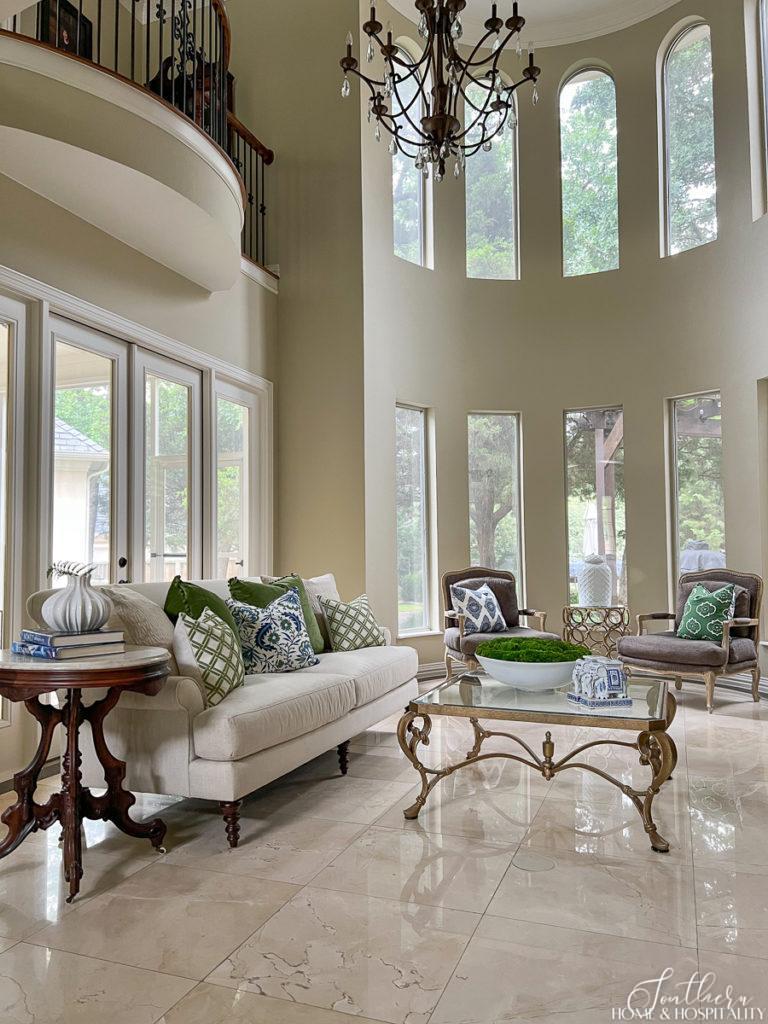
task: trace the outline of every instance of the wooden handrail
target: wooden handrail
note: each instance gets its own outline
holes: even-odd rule
[[[219,16],[222,30],[224,47],[224,61],[226,71],[229,67],[231,52],[231,27],[227,11],[222,0],[212,0],[213,7],[215,8]]]
[[[243,140],[257,152],[266,165],[273,164],[275,153],[266,146],[230,111],[227,118],[228,123],[235,133],[240,136]]]

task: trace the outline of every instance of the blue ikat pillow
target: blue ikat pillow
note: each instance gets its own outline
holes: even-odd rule
[[[259,608],[231,599],[226,602],[236,622],[240,636],[244,665],[246,674],[279,673],[295,671],[318,664],[319,660],[314,651],[306,627],[298,591],[292,589],[265,607]]]

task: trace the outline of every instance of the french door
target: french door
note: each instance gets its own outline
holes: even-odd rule
[[[260,534],[265,528],[256,512],[258,496],[254,491],[263,475],[259,460],[260,407],[257,397],[252,393],[233,384],[217,379],[215,385],[214,447],[216,464],[215,485],[215,541],[216,563],[214,567],[215,579],[225,579],[235,576],[247,576],[259,571],[260,552],[263,548],[263,538]]]
[[[170,581],[177,574],[188,580],[202,577],[202,515],[203,503],[202,434],[202,381],[200,372],[167,359],[137,349],[134,356],[133,389],[133,422],[137,428],[132,477],[134,483],[133,566],[135,577],[148,582]]]
[[[50,437],[52,454],[50,543],[51,561],[76,561],[96,565],[93,581],[103,583],[171,580],[176,573],[192,579],[202,574],[202,384],[200,372],[101,333],[67,321],[51,318],[51,353],[54,396]]]

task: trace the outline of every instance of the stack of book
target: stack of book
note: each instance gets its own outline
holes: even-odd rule
[[[60,633],[43,630],[22,630],[19,641],[13,642],[12,647],[13,653],[51,660],[72,660],[90,657],[115,655],[124,653],[125,647],[123,631],[101,630],[85,633]]]

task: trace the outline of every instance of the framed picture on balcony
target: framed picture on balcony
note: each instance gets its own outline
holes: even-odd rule
[[[63,51],[74,54],[89,60],[93,59],[93,28],[91,20],[84,16],[78,6],[68,0],[41,0],[39,21],[41,41],[48,43]]]

